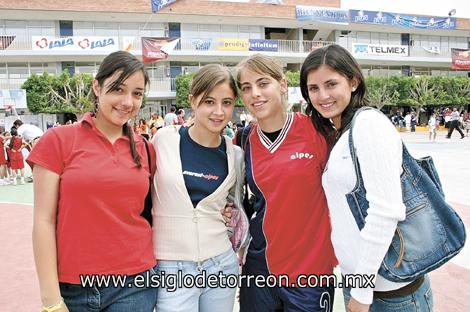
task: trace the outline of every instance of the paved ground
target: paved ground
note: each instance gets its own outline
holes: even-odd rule
[[[32,184],[13,186],[0,186],[0,193],[0,297],[0,312],[10,312],[17,311],[34,312],[39,310],[39,293],[32,252],[31,234],[32,224],[32,203],[33,199]],[[433,143],[428,141],[425,133],[401,133],[412,154],[419,157],[429,155],[433,157],[441,177],[448,201],[454,204],[455,208],[462,217],[468,229],[470,225],[470,193],[468,188],[470,184],[470,138],[459,140],[458,135],[446,141],[444,132],[440,132],[437,141]],[[463,251],[449,263],[431,274],[431,278],[435,301],[435,312],[470,311],[470,304],[467,298],[469,289],[470,273],[470,244],[467,244]],[[344,311],[341,299],[341,294],[338,290],[336,297],[334,311]]]

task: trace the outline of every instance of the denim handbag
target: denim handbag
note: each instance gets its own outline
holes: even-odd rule
[[[414,160],[403,143],[403,172],[401,176],[401,180],[403,201],[406,207],[406,219],[399,222],[391,244],[377,273],[386,279],[395,282],[409,282],[439,267],[458,254],[465,244],[466,234],[463,222],[454,210],[445,200],[440,180],[431,157]],[[363,107],[356,112],[351,123],[349,135],[349,144],[351,156],[355,167],[357,182],[355,188],[345,196],[360,231],[364,226],[369,204],[366,198],[366,193],[354,145],[352,133],[355,120],[359,113],[374,108],[368,107]]]

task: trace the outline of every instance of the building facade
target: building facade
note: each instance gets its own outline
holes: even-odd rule
[[[245,57],[254,53],[266,53],[279,59],[288,70],[298,70],[303,60],[311,50],[333,42],[342,45],[354,54],[358,60],[365,76],[422,75],[470,76],[468,70],[452,69],[451,48],[468,49],[470,40],[470,20],[452,17],[445,12],[439,17],[412,15],[418,12],[401,15],[385,12],[370,12],[365,8],[343,9],[339,0],[291,0],[275,1],[241,0],[226,1],[178,0],[153,14],[150,0],[105,0],[58,1],[46,0],[0,0],[0,90],[17,90],[31,74],[45,72],[58,74],[66,69],[73,73],[96,73],[100,63],[105,56],[114,50],[127,49],[138,56],[142,55],[142,37],[164,38],[178,38],[178,42],[167,58],[148,64],[151,84],[148,96],[149,109],[164,114],[171,105],[177,105],[175,98],[175,79],[178,74],[196,71],[200,66],[209,63],[219,63],[231,67]]]

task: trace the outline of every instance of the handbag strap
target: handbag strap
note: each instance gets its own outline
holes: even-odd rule
[[[362,112],[368,110],[373,110],[381,114],[383,114],[381,111],[375,108],[364,106],[366,107],[362,107],[356,111],[351,121],[349,129],[349,146],[350,152],[355,169],[356,175],[360,172],[359,162],[357,157],[356,150],[353,139],[353,128],[356,121],[357,116]],[[412,156],[411,155],[405,145],[402,140],[402,142],[403,156],[408,155]],[[359,181],[356,183],[360,183]]]
[[[151,211],[152,207],[151,188],[152,182],[152,163],[149,148],[148,143],[146,138],[142,138],[145,146],[147,157],[149,169],[149,189],[144,202],[144,208],[141,214],[141,216],[145,218],[149,223],[152,227],[153,221],[152,223],[153,220]]]

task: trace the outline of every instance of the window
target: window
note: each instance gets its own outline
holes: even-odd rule
[[[60,32],[59,34],[61,37],[72,36],[74,35],[73,30],[73,21],[59,21],[59,26]]]

